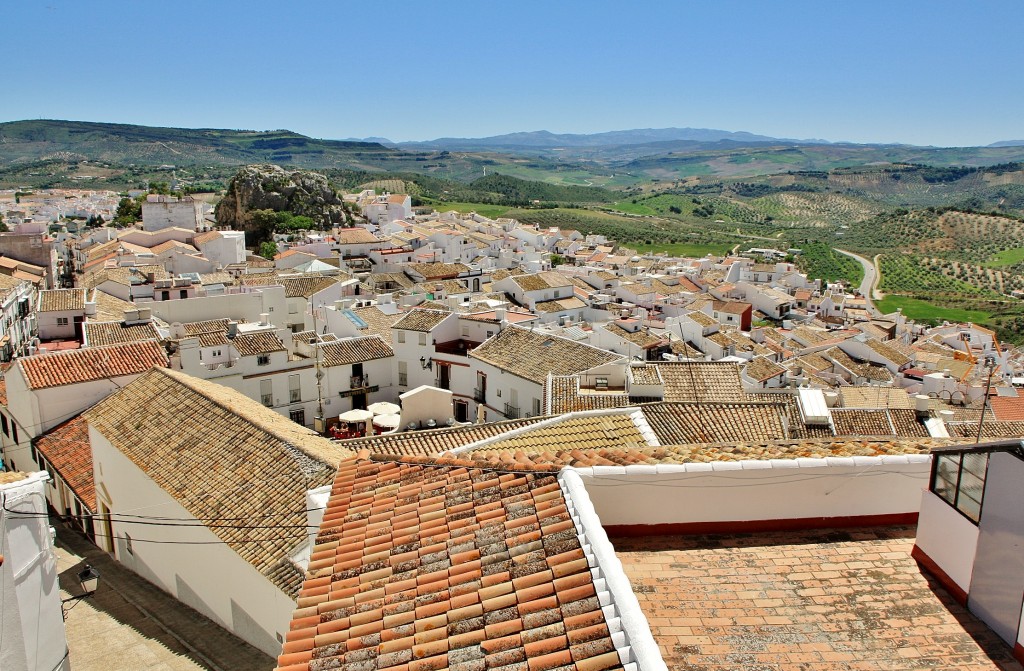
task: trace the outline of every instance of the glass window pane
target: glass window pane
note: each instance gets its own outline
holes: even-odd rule
[[[963,454],[963,470],[973,474],[983,479],[985,475],[989,456],[987,453]]]
[[[957,508],[977,524],[980,518],[980,510],[981,506],[979,501],[976,501],[968,496],[961,495],[959,498]]]

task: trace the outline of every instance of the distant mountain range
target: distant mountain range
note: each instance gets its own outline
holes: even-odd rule
[[[482,138],[440,138],[433,141],[393,143],[382,137],[359,140],[322,140],[286,130],[265,131],[147,127],[135,125],[52,120],[31,120],[0,123],[0,181],[17,185],[62,184],[73,179],[82,183],[137,183],[136,175],[148,170],[191,167],[194,180],[220,179],[238,165],[265,163],[324,171],[424,174],[467,183],[486,175],[497,174],[572,186],[630,187],[647,181],[666,182],[700,176],[736,177],[910,163],[937,166],[988,166],[1024,160],[1024,141],[1001,141],[986,147],[945,148],[890,144],[855,144],[812,139],[791,139],[712,129],[678,128],[620,130],[593,134],[557,134],[546,131],[514,133]],[[63,164],[72,168],[36,167],[39,162]],[[83,162],[99,162],[98,166],[85,168]]]
[[[460,149],[527,147],[532,148],[569,148],[623,146],[668,142],[716,143],[725,140],[741,143],[829,144],[822,140],[799,140],[778,138],[746,132],[736,132],[713,129],[687,128],[663,128],[659,129],[638,129],[613,131],[590,134],[556,134],[545,130],[513,133],[481,138],[441,138],[429,141],[389,143],[400,148],[423,149],[427,148]]]

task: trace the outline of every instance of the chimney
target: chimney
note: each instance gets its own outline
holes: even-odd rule
[[[269,313],[260,313],[260,326],[266,326],[270,325],[269,317]]]
[[[500,307],[495,309],[495,319],[500,323],[504,323],[507,319],[506,308]]]
[[[238,333],[238,322],[233,320],[228,322],[227,336],[230,340],[236,337]]]
[[[926,418],[930,413],[930,397],[923,394],[919,394],[914,397],[915,405],[915,410],[916,416],[920,419]]]

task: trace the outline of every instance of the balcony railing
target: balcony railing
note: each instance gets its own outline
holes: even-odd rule
[[[294,390],[290,390],[289,399],[289,403],[294,403],[301,402],[301,390],[297,389],[292,389]]]
[[[504,407],[504,414],[507,419],[518,419],[520,415],[520,411],[519,407],[506,403]]]
[[[370,386],[369,379],[368,375],[355,375],[351,376],[351,381],[350,388],[359,388],[366,387]]]
[[[486,403],[486,389],[473,389],[473,397],[475,402],[482,403]]]
[[[434,386],[441,389],[450,389],[451,384],[450,379],[436,378]]]
[[[261,401],[264,406],[271,407],[273,406],[273,398],[272,394],[261,394]]]
[[[399,386],[408,386],[408,373],[399,373],[399,378],[398,382]]]

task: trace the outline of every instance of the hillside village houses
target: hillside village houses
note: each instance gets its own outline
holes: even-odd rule
[[[839,284],[823,284],[770,254],[692,259],[632,254],[600,236],[457,212],[414,214],[409,197],[367,191],[350,198],[366,215],[351,228],[282,235],[274,260],[250,255],[242,232],[207,228],[193,203],[154,198],[149,226],[66,232],[43,277],[70,270],[73,287],[0,273],[0,354],[7,362],[0,391],[0,446],[5,470],[45,474],[43,491],[51,510],[129,568],[278,660],[281,669],[308,669],[313,658],[362,654],[382,668],[429,658],[431,668],[540,659],[542,667],[662,669],[674,653],[644,592],[628,578],[608,536],[914,524],[929,481],[933,450],[1024,437],[1024,402],[1013,383],[1024,376],[1024,357],[978,324],[918,325],[898,313],[883,315]],[[283,523],[311,526],[269,545],[249,545],[247,529],[221,530],[208,519],[266,514]],[[130,525],[117,511],[158,505],[195,525],[188,532]],[[223,540],[197,563],[137,539]],[[404,626],[433,631],[445,612],[447,637],[385,646],[383,631],[404,641]],[[254,497],[196,497],[256,478]],[[728,496],[708,487],[727,470],[743,489]],[[939,566],[951,560],[939,540],[929,537],[921,547]],[[399,624],[377,604],[390,590]],[[583,621],[604,629],[569,635]],[[448,584],[406,595],[408,585]],[[273,467],[295,476],[266,479]],[[487,620],[512,608],[516,618]]]

